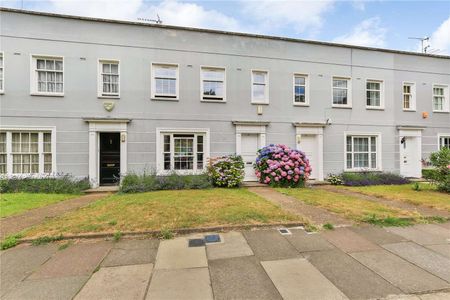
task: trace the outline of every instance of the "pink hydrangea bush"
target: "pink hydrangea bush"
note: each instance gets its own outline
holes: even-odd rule
[[[309,161],[304,152],[294,149],[292,149],[285,145],[279,144],[271,144],[258,150],[258,156],[254,165],[256,174],[260,182],[273,186],[282,187],[297,187],[304,186],[305,181],[309,178],[312,170]]]

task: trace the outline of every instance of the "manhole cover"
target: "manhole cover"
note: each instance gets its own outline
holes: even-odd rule
[[[279,231],[279,233],[283,235],[291,235],[291,232],[286,228],[281,228],[277,230]]]
[[[206,235],[204,239],[206,243],[219,243],[221,240],[219,235],[217,234],[214,234],[210,235]]]
[[[205,240],[203,239],[189,239],[189,243],[188,246],[191,247],[200,247],[205,245]]]

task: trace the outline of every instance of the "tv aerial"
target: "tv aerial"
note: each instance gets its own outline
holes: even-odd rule
[[[420,40],[421,42],[421,49],[422,53],[427,53],[428,48],[430,48],[430,45],[426,45],[426,47],[424,43],[425,41],[429,41],[431,39],[428,37],[408,37],[408,39]]]
[[[158,13],[157,16],[156,14],[157,18],[157,19],[140,18],[136,18],[140,21],[153,23],[157,24],[161,24],[163,23]]]

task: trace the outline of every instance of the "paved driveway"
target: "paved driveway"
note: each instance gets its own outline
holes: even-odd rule
[[[282,235],[276,229],[226,233],[220,234],[221,242],[189,247],[189,239],[203,238],[202,234],[161,241],[155,240],[123,240],[116,243],[108,241],[91,241],[74,244],[63,250],[58,250],[57,245],[33,246],[22,245],[1,253],[1,299],[246,299],[450,299],[450,223],[437,225],[420,225],[404,228],[346,227],[320,233],[309,234],[301,229],[290,229],[290,234]]]

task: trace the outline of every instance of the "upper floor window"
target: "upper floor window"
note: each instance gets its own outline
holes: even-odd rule
[[[53,172],[54,162],[53,156],[52,133],[50,132],[32,131],[7,131],[5,132],[0,132],[0,174],[26,174],[49,173]]]
[[[223,68],[201,67],[201,82],[202,100],[215,101],[224,101],[226,92],[225,75],[225,69]]]
[[[307,105],[309,104],[309,100],[307,94],[307,75],[296,75],[298,74],[294,75],[294,97],[293,102],[294,100],[294,105]]]
[[[410,110],[412,111],[416,109],[416,102],[415,97],[416,99],[415,92],[415,84],[413,83],[404,83],[403,86],[403,110]]]
[[[333,77],[332,82],[332,91],[333,103],[332,101],[333,106],[338,107],[351,107],[351,83],[349,78],[347,78]]]
[[[99,60],[99,90],[98,97],[111,97],[116,98],[120,97],[120,78],[119,61],[103,60]]]
[[[31,89],[33,94],[51,95],[60,96],[64,95],[63,64],[63,57],[47,57],[33,56],[32,60],[34,68],[32,70],[32,85]]]
[[[375,80],[367,80],[366,85],[366,107],[369,108],[383,108],[383,81]]]
[[[448,86],[446,85],[433,85],[433,111],[438,112],[448,112],[449,110],[449,99]]]
[[[4,92],[4,61],[3,52],[0,52],[0,93]]]
[[[172,100],[178,99],[179,95],[178,90],[179,90],[178,77],[178,65],[164,64],[152,64],[152,89],[151,98],[167,99]]]
[[[439,138],[439,149],[441,149],[445,147],[450,149],[450,135],[444,136],[445,135],[440,135]]]
[[[252,71],[252,103],[258,103],[267,104],[269,101],[269,93],[268,82],[269,84],[268,76],[268,72],[266,71]]]
[[[360,170],[379,169],[379,157],[378,142],[379,138],[378,135],[346,135],[346,170]]]

